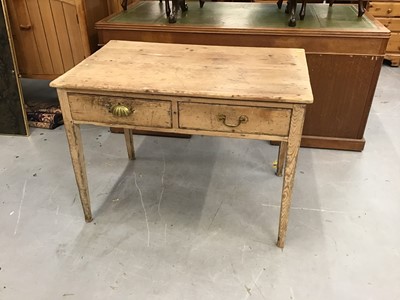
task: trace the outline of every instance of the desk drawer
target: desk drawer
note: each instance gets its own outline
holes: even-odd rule
[[[386,17],[399,16],[400,14],[400,3],[392,2],[371,2],[369,6],[369,14],[370,12],[373,16],[382,17]]]
[[[253,107],[234,105],[227,105],[184,102],[179,102],[179,127],[183,129],[188,129],[212,131],[231,132],[254,134],[260,134],[284,136],[288,135],[290,122],[291,110],[287,109],[264,107]]]
[[[386,27],[390,30],[393,31],[400,31],[400,18],[375,18],[380,22]]]
[[[68,98],[72,116],[75,121],[81,121],[99,123],[103,123],[113,125],[128,125],[148,127],[168,128],[172,128],[171,113],[171,102],[167,101],[140,99],[123,97],[105,96],[92,95],[70,94]]]

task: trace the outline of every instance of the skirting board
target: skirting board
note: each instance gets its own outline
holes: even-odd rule
[[[333,138],[329,137],[307,136],[303,135],[301,143],[301,147],[310,148],[330,149],[333,150],[341,150],[356,151],[360,152],[364,149],[365,143],[365,138],[359,139]],[[278,142],[270,142],[274,145],[278,145]]]

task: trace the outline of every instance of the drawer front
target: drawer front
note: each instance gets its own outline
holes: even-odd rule
[[[113,125],[127,125],[162,128],[172,128],[171,113],[171,102],[167,101],[140,99],[123,97],[105,96],[92,95],[70,94],[68,98],[73,120],[89,122],[102,123]]]
[[[400,3],[388,2],[372,2],[374,3],[370,3],[368,11],[374,16],[390,17],[393,16],[400,16]]]
[[[179,102],[179,127],[183,129],[204,130],[209,131],[232,132],[247,134],[261,134],[270,135],[287,136],[289,132],[289,128],[291,113],[291,109],[264,107],[254,107],[231,105],[210,104],[204,103]]]
[[[391,36],[388,43],[386,50],[388,52],[400,52],[400,33],[391,33]]]
[[[393,31],[400,31],[400,18],[377,18],[377,20],[383,24],[386,27],[390,30]]]

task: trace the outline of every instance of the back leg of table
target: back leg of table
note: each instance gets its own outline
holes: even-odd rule
[[[290,131],[289,135],[287,153],[284,176],[282,194],[278,236],[277,245],[278,247],[283,248],[284,247],[288,223],[288,219],[291,202],[292,191],[294,180],[295,173],[298,154],[300,146],[302,130],[304,121],[305,109],[305,105],[295,105],[293,110],[290,127]]]
[[[278,159],[277,164],[276,175],[280,177],[282,176],[283,166],[284,168],[285,159],[287,151],[287,147],[288,143],[283,141],[281,143],[280,141],[279,148]]]
[[[135,159],[135,155],[133,139],[133,134],[131,129],[124,129],[124,133],[126,144],[128,155],[128,156],[130,160],[134,160]]]

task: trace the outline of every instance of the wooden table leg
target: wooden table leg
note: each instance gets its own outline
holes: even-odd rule
[[[304,105],[295,105],[293,110],[290,128],[286,161],[283,184],[280,215],[278,236],[277,245],[278,247],[283,248],[285,243],[286,234],[288,223],[288,219],[291,202],[292,191],[294,180],[297,159],[301,140],[303,124],[304,123],[305,107]]]
[[[282,176],[282,173],[286,155],[287,153],[287,146],[288,144],[289,143],[281,141],[279,145],[279,151],[277,164],[276,175],[280,177]]]
[[[65,123],[65,127],[69,144],[72,162],[79,191],[81,202],[83,209],[85,217],[85,222],[90,222],[93,220],[91,210],[87,178],[85,163],[84,159],[84,155],[82,143],[80,129],[79,125],[74,124],[70,123],[69,124]]]
[[[85,222],[90,222],[93,220],[91,210],[89,193],[83,148],[81,136],[80,129],[79,125],[73,123],[66,93],[62,90],[58,90],[58,95],[62,109],[65,129],[69,145],[70,153],[74,171],[76,180],[85,217]]]
[[[130,160],[134,160],[135,159],[135,155],[133,139],[133,134],[131,129],[125,129],[124,127],[124,133],[126,144],[128,155],[128,156]]]

